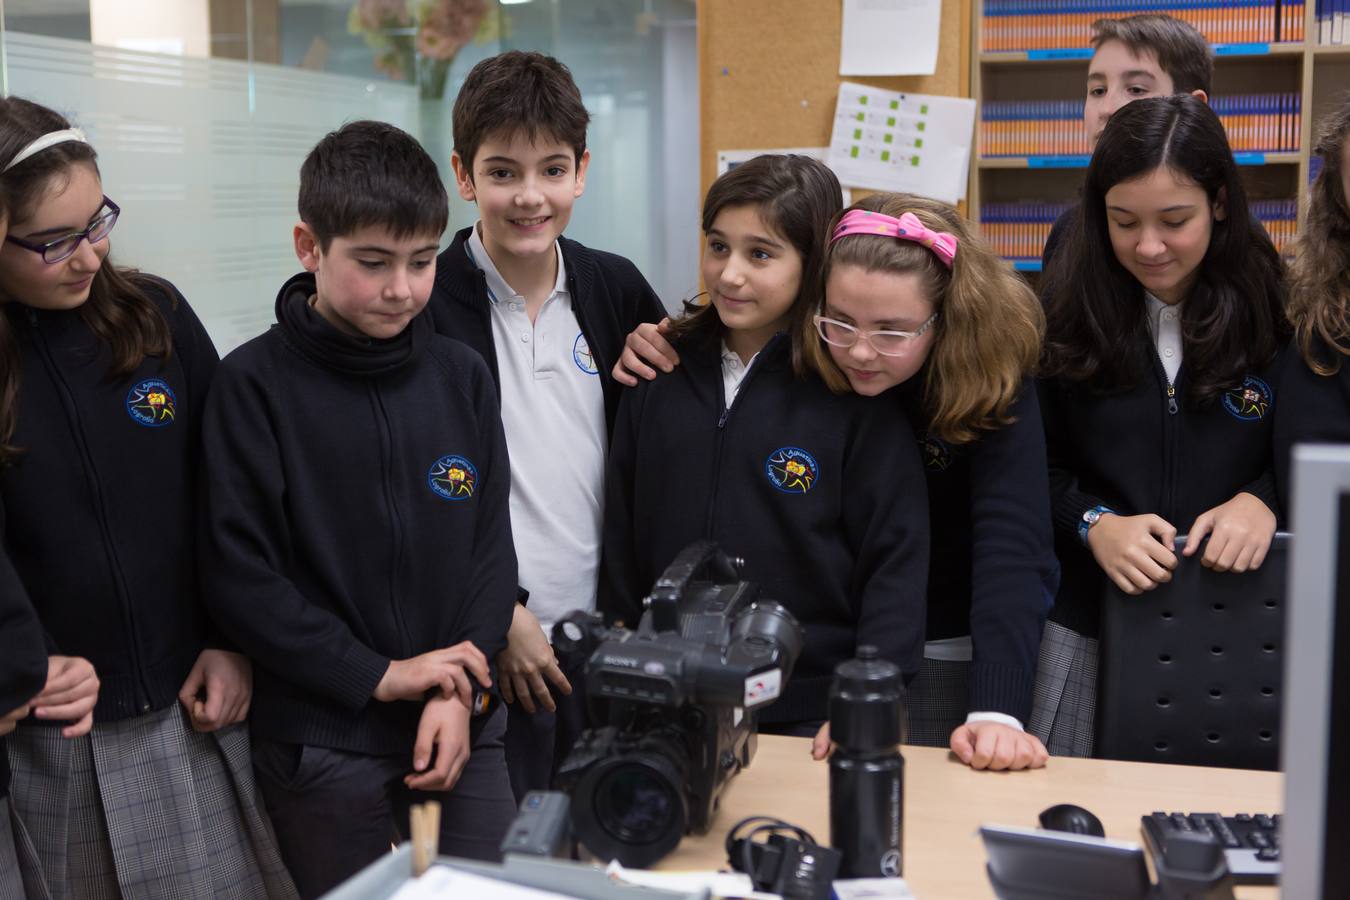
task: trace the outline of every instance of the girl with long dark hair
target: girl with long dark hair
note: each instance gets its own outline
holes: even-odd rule
[[[172,284],[113,265],[106,259],[119,208],[104,192],[94,149],[62,116],[34,102],[0,99],[0,189],[10,201],[10,226],[0,254],[0,537],[41,623],[49,658],[48,682],[7,742],[13,773],[11,802],[29,831],[53,898],[138,898],[287,897],[295,895],[255,795],[246,728],[252,673],[247,659],[213,642],[199,596],[195,555],[196,479],[200,456],[199,413],[218,358],[202,325]],[[92,729],[82,732],[69,705],[93,694]],[[92,663],[98,678],[82,677],[71,659]]]
[[[1266,234],[1251,220],[1245,191],[1222,126],[1209,106],[1189,95],[1137,100],[1112,116],[1095,150],[1087,173],[1081,218],[1046,275],[1047,332],[1042,361],[1042,408],[1046,425],[1053,519],[1063,578],[1042,644],[1032,728],[1054,754],[1091,755],[1100,598],[1107,578],[1126,593],[1139,594],[1168,580],[1178,561],[1174,538],[1188,535],[1181,556],[1195,556],[1214,570],[1241,572],[1261,566],[1278,522],[1271,426],[1282,352],[1289,339],[1281,261]]]

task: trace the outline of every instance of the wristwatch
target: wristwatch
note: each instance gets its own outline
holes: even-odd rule
[[[1102,515],[1109,513],[1114,514],[1115,510],[1103,505],[1097,505],[1083,513],[1081,520],[1078,526],[1078,534],[1085,547],[1088,543],[1088,536],[1090,528],[1098,522]]]

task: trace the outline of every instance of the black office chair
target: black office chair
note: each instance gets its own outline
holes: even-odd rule
[[[1099,667],[1096,754],[1102,758],[1268,770],[1278,769],[1287,559],[1292,535],[1278,533],[1260,570],[1241,574],[1213,572],[1200,564],[1198,557],[1182,558],[1170,582],[1138,596],[1126,595],[1111,583],[1104,594]],[[1177,553],[1184,545],[1184,538],[1177,538]]]

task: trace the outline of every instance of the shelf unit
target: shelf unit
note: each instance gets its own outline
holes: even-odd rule
[[[1252,199],[1296,199],[1300,228],[1305,214],[1311,144],[1320,120],[1350,88],[1350,45],[1323,46],[1316,43],[1315,2],[1308,0],[1304,9],[1306,42],[1215,44],[1214,96],[1278,92],[1295,93],[1302,99],[1298,151],[1277,153],[1235,152]],[[1080,98],[1085,94],[1086,65],[1092,54],[1091,48],[984,52],[984,0],[973,0],[972,11],[971,88],[979,116],[988,101],[1061,100]],[[986,203],[1058,203],[1074,203],[1089,157],[1077,155],[983,156],[981,127],[977,127],[967,196],[972,218],[982,223]],[[1013,261],[1018,271],[1039,272],[1039,260],[1025,257]]]

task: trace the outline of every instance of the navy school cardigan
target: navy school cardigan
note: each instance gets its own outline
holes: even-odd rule
[[[514,606],[516,569],[508,512],[509,464],[492,380],[481,358],[466,347],[433,333],[425,310],[397,337],[384,342],[348,337],[329,324],[307,302],[315,292],[314,276],[302,273],[284,284],[276,300],[279,325],[235,350],[222,362],[205,414],[206,497],[202,544],[208,603],[222,630],[256,662],[251,728],[263,738],[375,754],[410,753],[421,705],[409,702],[381,703],[371,697],[390,662],[472,640],[491,661],[504,646]]]
[[[171,284],[142,276],[136,278],[169,324],[173,343],[169,359],[147,357],[132,374],[110,379],[111,350],[87,325],[80,310],[42,311],[11,303],[3,308],[19,344],[21,378],[14,443],[22,451],[15,464],[0,472],[0,510],[5,547],[43,625],[48,653],[85,657],[96,667],[101,684],[95,722],[118,721],[170,706],[208,639],[208,623],[198,591],[195,533],[202,407],[218,358],[202,325]]]
[[[859,643],[874,644],[911,679],[922,662],[928,546],[925,480],[911,429],[893,407],[853,395],[833,395],[815,375],[799,378],[792,371],[787,340],[782,334],[771,341],[753,362],[730,409],[725,405],[719,338],[699,335],[679,343],[682,366],[624,393],[611,447],[600,606],[607,619],[636,624],[639,601],[676,553],[695,540],[708,537],[745,562],[744,577],[759,584],[763,595],[787,606],[805,629],[805,646],[783,696],[763,711],[762,721],[787,722],[825,719],[833,666],[852,657]]]

